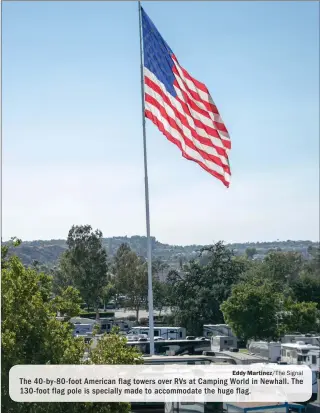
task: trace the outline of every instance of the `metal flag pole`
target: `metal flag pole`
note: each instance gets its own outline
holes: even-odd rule
[[[154,328],[153,305],[152,273],[152,258],[151,247],[150,224],[149,194],[147,159],[146,130],[145,113],[145,96],[144,85],[143,62],[143,48],[142,31],[141,10],[141,6],[140,1],[138,1],[139,23],[140,51],[140,60],[141,82],[142,113],[143,138],[144,160],[145,188],[145,195],[146,217],[147,241],[147,250],[148,272],[148,295],[149,317],[149,328],[150,350],[150,355],[154,355]]]

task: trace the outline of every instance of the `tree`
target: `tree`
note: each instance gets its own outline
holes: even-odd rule
[[[268,278],[278,285],[281,288],[288,288],[294,280],[296,280],[299,274],[303,267],[303,259],[301,254],[296,252],[270,252],[265,258],[263,263],[265,271],[268,276]]]
[[[70,229],[67,240],[68,249],[65,256],[65,269],[67,272],[67,279],[71,279],[74,285],[80,292],[82,297],[88,305],[91,304],[95,309],[98,320],[99,317],[99,305],[101,301],[103,289],[108,283],[108,269],[107,254],[105,249],[102,244],[102,232],[98,230],[94,231],[88,224],[84,226],[74,226]]]
[[[169,265],[165,262],[160,259],[156,259],[152,261],[152,270],[154,277],[160,280],[160,281],[164,281],[165,275],[165,271],[169,269]]]
[[[114,264],[113,268],[115,284],[118,293],[126,296],[125,302],[127,307],[132,308],[136,311],[136,316],[138,320],[140,310],[143,304],[147,303],[148,289],[147,264],[143,258],[138,257],[136,253],[132,251],[128,245],[124,244],[119,247],[119,248],[114,258]]]
[[[128,267],[128,257],[132,252],[132,251],[128,244],[124,243],[119,246],[113,259],[112,271],[113,277],[113,281],[117,295],[125,294],[128,289],[128,273],[130,270]]]
[[[245,263],[241,260],[236,260],[232,252],[228,249],[220,241],[216,244],[202,249],[198,260],[193,260],[183,266],[182,272],[174,271],[169,272],[168,277],[168,282],[171,287],[171,302],[175,304],[175,315],[177,322],[186,327],[189,333],[198,335],[202,333],[203,324],[208,323],[218,323],[223,322],[223,315],[220,310],[220,306],[225,299],[230,295],[231,288],[234,283],[238,282],[240,275],[246,267]]]
[[[127,341],[125,337],[118,334],[118,330],[114,329],[111,334],[105,335],[99,340],[96,347],[91,350],[89,363],[99,365],[111,364],[116,365],[127,364],[125,365],[143,364],[142,354],[138,350],[133,347],[125,345]],[[130,413],[130,403],[106,403],[105,410],[108,406],[108,413]],[[101,403],[90,403],[91,408],[90,412],[94,412],[101,413]]]
[[[319,272],[314,272],[314,273],[304,270],[299,274],[299,277],[293,282],[291,286],[293,293],[294,298],[299,302],[313,302],[317,304],[319,311],[320,309],[320,277]]]
[[[70,286],[65,289],[60,289],[60,295],[56,295],[52,300],[51,305],[52,310],[56,313],[60,313],[61,316],[65,316],[70,318],[79,315],[80,310],[80,306],[82,302],[82,299],[78,290]]]
[[[252,247],[248,247],[245,252],[246,255],[248,259],[253,259],[254,255],[258,254],[257,253],[257,252],[256,248]]]
[[[53,268],[52,272],[53,278],[53,291],[58,294],[61,290],[66,288],[69,286],[75,286],[74,274],[73,273],[74,269],[68,255],[67,251],[60,256],[57,267]]]
[[[285,301],[284,306],[284,310],[282,314],[281,321],[281,333],[291,333],[297,331],[304,333],[308,333],[311,331],[319,331],[318,320],[320,316],[320,312],[317,308],[317,303],[309,302],[294,302],[292,298],[290,298]]]
[[[154,308],[159,311],[159,315],[160,317],[162,311],[165,307],[169,305],[169,286],[167,283],[159,281],[158,279],[154,279],[153,282],[153,294]]]
[[[31,268],[25,268],[16,256],[7,257],[7,252],[2,248],[2,300],[1,305],[2,317],[2,409],[7,412],[25,412],[60,411],[58,405],[56,410],[43,408],[39,405],[31,407],[27,404],[17,404],[10,399],[8,389],[8,378],[10,368],[17,364],[79,364],[83,356],[85,347],[83,341],[73,338],[71,326],[67,323],[62,323],[55,318],[55,306],[57,302],[52,302],[52,281],[50,277]],[[63,303],[62,296],[58,306],[68,308]]]
[[[25,268],[16,256],[8,257],[8,247],[2,248],[2,326],[2,367],[1,371],[2,401],[2,410],[8,413],[76,413],[80,411],[87,413],[130,413],[130,406],[126,403],[16,403],[9,398],[9,371],[12,366],[18,364],[84,364],[83,358],[86,347],[82,339],[73,337],[72,328],[68,322],[58,321],[54,315],[57,308],[71,315],[76,311],[75,305],[70,307],[70,300],[77,300],[79,296],[72,288],[68,289],[59,297],[52,298],[52,278],[32,268]],[[141,355],[134,349],[126,346],[126,339],[114,333],[109,336],[105,336],[91,352],[89,364],[137,364],[142,363]]]
[[[273,287],[270,283],[257,281],[255,282],[242,282],[233,287],[231,295],[221,306],[225,321],[228,323],[237,336],[245,340],[252,339],[273,339],[278,336],[277,323],[277,316],[280,310],[281,296],[275,292]]]
[[[287,298],[293,295],[292,287],[299,279],[299,275],[304,267],[305,264],[300,253],[280,252],[273,251],[268,254],[262,262],[252,262],[252,265],[245,271],[241,277],[245,281],[250,282],[256,280],[268,280],[273,287],[274,291],[281,291]]]

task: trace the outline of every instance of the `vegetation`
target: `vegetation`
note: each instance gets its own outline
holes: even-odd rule
[[[108,268],[107,255],[106,251],[102,245],[102,234],[100,230],[93,231],[90,225],[83,226],[74,226],[70,229],[67,240],[67,244],[68,248],[63,257],[63,266],[60,267],[60,271],[64,269],[64,275],[63,279],[68,281],[79,290],[84,301],[95,309],[98,319],[99,315],[99,308],[101,301],[105,297],[108,287]]]
[[[315,255],[311,261],[305,261],[300,254],[289,252],[270,252],[264,261],[255,263],[242,274],[240,282],[233,286],[231,295],[221,306],[225,321],[232,327],[236,334],[246,339],[252,338],[257,339],[277,339],[281,334],[297,331],[304,333],[312,331],[320,331],[319,321],[320,317],[320,270],[316,261],[319,257]]]
[[[238,282],[241,274],[245,268],[245,263],[240,260],[234,259],[233,253],[220,242],[212,246],[203,248],[197,260],[192,260],[188,264],[184,265],[182,271],[172,271],[168,276],[171,292],[170,298],[174,313],[176,322],[181,326],[185,326],[190,334],[201,335],[204,323],[223,323],[223,316],[220,307],[224,300],[228,298],[232,285]]]
[[[137,255],[127,244],[122,244],[119,248],[114,258],[113,275],[113,279],[116,295],[124,295],[126,298],[124,305],[135,310],[137,320],[139,317],[139,312],[143,305],[146,305],[147,299],[148,287],[147,264],[145,260]]]
[[[2,410],[8,413],[72,413],[81,411],[85,412],[108,413],[125,413],[130,411],[130,405],[123,403],[99,403],[95,404],[87,403],[15,403],[10,399],[8,385],[10,368],[17,364],[82,364],[84,359],[85,345],[82,339],[72,337],[72,326],[67,322],[58,321],[55,312],[59,311],[70,316],[80,313],[79,292],[70,286],[59,295],[53,295],[52,277],[40,272],[33,268],[24,267],[19,258],[13,255],[8,256],[8,246],[3,246],[2,251],[2,370],[1,376],[2,396]],[[90,363],[99,364],[132,364],[141,363],[141,356],[133,349],[126,347],[124,338],[114,333],[99,342],[98,346],[90,352]],[[13,244],[19,244],[19,240],[13,240]]]
[[[38,261],[39,265],[44,265],[49,269],[54,268],[67,248],[66,240],[61,239],[59,240],[41,240],[24,242],[17,248],[15,252],[20,258],[23,263],[28,266],[32,265],[34,261]],[[269,250],[276,250],[280,248],[283,252],[294,251],[305,254],[311,254],[319,248],[319,243],[314,243],[310,241],[297,241],[289,240],[283,241],[227,244],[227,248],[233,250],[236,256],[246,255],[246,249],[255,248],[256,252],[252,259],[261,259],[267,254]],[[184,264],[191,260],[196,258],[203,245],[192,245],[184,246],[164,244],[152,237],[152,252],[154,261],[159,260],[170,268],[162,270],[165,276],[169,269],[178,269]],[[101,242],[106,250],[109,257],[114,257],[121,244],[127,244],[137,255],[146,258],[147,256],[146,243],[146,237],[142,236],[136,236],[128,237],[124,236],[120,237],[102,238]]]
[[[118,243],[116,252],[112,242],[108,243],[109,257],[106,248],[106,242],[99,230],[93,231],[90,225],[71,227],[66,244],[58,244],[63,250],[57,265],[49,267],[35,259],[30,265],[25,265],[14,253],[23,247],[20,240],[14,239],[2,246],[2,407],[5,412],[38,413],[66,413],[79,411],[105,413],[130,411],[128,404],[72,404],[20,404],[12,402],[8,393],[8,372],[14,364],[83,364],[86,347],[82,339],[73,338],[71,324],[67,321],[59,321],[56,316],[63,315],[65,320],[76,315],[98,317],[101,306],[111,300],[135,311],[135,320],[139,320],[140,309],[148,307],[148,288],[147,265],[143,249],[140,244],[142,237],[132,237],[128,243]],[[162,321],[186,327],[189,335],[202,335],[203,324],[228,323],[240,339],[278,339],[281,334],[296,331],[305,332],[320,331],[320,246],[309,244],[307,260],[300,252],[267,248],[268,244],[247,245],[242,256],[220,241],[213,245],[202,248],[188,259],[176,253],[177,264],[174,268],[158,256],[153,263],[153,281],[154,307],[162,312],[165,307],[171,307],[171,315],[162,316]],[[142,363],[141,358],[135,350],[126,347],[124,338],[115,332],[102,338],[90,353],[90,364],[129,364]],[[270,250],[263,259],[256,260],[261,245]],[[112,316],[114,312],[105,312],[99,316]],[[160,244],[153,238],[153,249]],[[136,243],[134,249],[130,244],[133,238]],[[94,313],[89,313],[89,308],[94,308]],[[181,247],[172,247],[176,252]],[[87,312],[83,311],[85,301]],[[192,246],[194,252],[197,246]]]

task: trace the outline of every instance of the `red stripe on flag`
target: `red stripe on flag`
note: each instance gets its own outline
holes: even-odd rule
[[[175,129],[180,135],[187,146],[200,154],[202,158],[212,162],[221,167],[224,171],[230,175],[230,169],[228,165],[223,164],[220,158],[202,150],[195,146],[193,142],[184,134],[182,129],[178,126],[175,120],[169,116],[164,107],[153,97],[147,94],[146,95],[145,100],[151,105],[157,108],[164,119],[166,119],[171,127]]]
[[[189,129],[192,134],[192,136],[202,144],[209,146],[215,149],[218,153],[218,154],[227,158],[227,154],[224,147],[218,146],[214,144],[210,138],[207,138],[200,135],[197,132],[189,123],[185,115],[184,115],[172,104],[170,100],[160,87],[149,78],[145,75],[145,84],[157,93],[163,100],[174,112],[176,117],[180,120],[183,125]],[[214,129],[206,128],[201,122],[197,125],[195,125],[203,130],[210,136],[220,139],[218,132]],[[176,98],[176,99],[181,105],[185,113],[187,113],[187,108],[184,102]],[[189,112],[188,114],[192,119],[192,116]]]
[[[183,149],[181,143],[176,139],[169,133],[165,129],[163,124],[148,110],[145,110],[145,116],[151,120],[166,137],[168,140],[178,146],[182,153],[183,157],[187,159],[195,162],[201,166],[202,168],[221,181],[227,188],[229,187],[229,183],[224,177],[224,176],[214,171],[209,168],[203,163],[190,157],[186,153]]]

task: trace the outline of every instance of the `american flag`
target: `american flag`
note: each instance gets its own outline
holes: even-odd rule
[[[231,148],[231,141],[227,130],[214,103],[206,86],[191,76],[179,63],[173,52],[158,31],[153,23],[141,7],[144,60],[145,116],[152,121],[165,136],[181,150],[183,157],[196,162],[204,169],[222,182],[228,188],[231,175],[228,157],[228,153]]]

